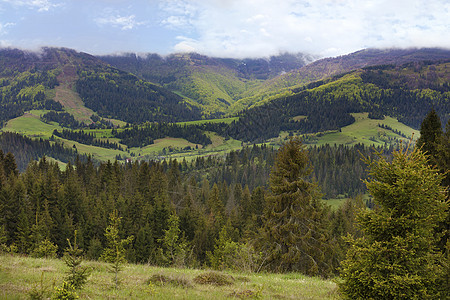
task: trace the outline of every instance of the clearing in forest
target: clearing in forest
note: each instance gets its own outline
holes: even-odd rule
[[[55,101],[60,102],[64,107],[67,112],[73,115],[76,120],[89,124],[93,121],[90,118],[91,115],[96,114],[92,110],[84,106],[84,103],[75,90],[75,84],[78,77],[76,71],[75,66],[67,65],[62,68],[62,72],[57,77],[59,84],[55,89]]]

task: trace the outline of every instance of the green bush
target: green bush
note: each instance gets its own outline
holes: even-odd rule
[[[75,291],[75,289],[73,285],[65,281],[64,281],[62,286],[60,287],[55,287],[54,293],[52,299],[65,300],[72,300],[77,299],[79,298]]]
[[[32,256],[38,258],[55,258],[58,248],[58,246],[54,244],[50,241],[47,238],[39,243],[38,244],[32,252]]]

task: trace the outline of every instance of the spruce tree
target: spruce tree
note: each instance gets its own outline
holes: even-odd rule
[[[73,286],[74,289],[81,289],[85,283],[86,283],[91,271],[88,267],[81,266],[83,259],[83,249],[78,248],[77,241],[77,231],[75,231],[74,236],[74,242],[73,246],[68,238],[67,240],[68,246],[65,250],[64,256],[64,260],[65,264],[70,268],[66,273],[67,274],[65,278],[68,283]]]
[[[412,151],[400,150],[393,153],[393,161],[389,162],[378,153],[378,160],[367,159],[371,177],[366,184],[375,201],[375,208],[371,210],[364,210],[356,217],[364,237],[356,239],[350,237],[348,241],[351,245],[341,269],[341,276],[343,280],[340,284],[341,293],[349,299],[440,299],[439,290],[443,287],[443,271],[440,263],[441,255],[436,249],[437,238],[434,231],[439,221],[443,220],[448,203],[445,202],[444,189],[440,184],[442,177],[435,168],[428,165],[426,156],[417,148]]]
[[[325,252],[330,251],[327,239],[325,218],[326,210],[320,199],[321,195],[316,184],[308,181],[307,178],[311,171],[309,167],[307,152],[299,138],[291,138],[278,152],[274,167],[270,175],[270,187],[272,194],[266,198],[264,217],[264,222],[260,238],[258,242],[260,248],[267,258],[269,270],[284,272],[295,271],[310,275],[328,275],[330,268],[325,259]]]
[[[101,258],[103,260],[110,263],[110,268],[112,273],[114,273],[114,281],[116,289],[119,283],[118,277],[118,273],[122,270],[123,264],[127,262],[125,255],[126,250],[125,247],[132,242],[134,237],[130,236],[125,239],[121,239],[119,233],[119,227],[121,223],[122,218],[118,216],[117,210],[114,210],[110,215],[110,222],[108,226],[105,231],[105,235],[107,242],[107,247],[103,251]]]
[[[445,176],[443,181],[443,185],[449,188],[450,188],[450,121],[449,119],[445,127],[445,132],[442,136],[441,144],[440,145],[438,149],[439,150],[438,163],[439,166],[443,172]],[[450,190],[447,190],[448,193],[450,193]]]
[[[417,142],[417,146],[422,149],[423,152],[430,156],[430,163],[436,165],[437,161],[439,144],[441,143],[441,139],[443,134],[441,120],[433,108],[425,118],[421,124],[420,132],[420,136]]]
[[[168,229],[166,230],[163,238],[158,241],[163,245],[159,249],[160,263],[164,265],[173,266],[184,267],[187,262],[187,258],[189,250],[189,246],[185,238],[184,233],[182,233],[179,226],[180,220],[174,211],[170,216],[168,221],[169,225]]]

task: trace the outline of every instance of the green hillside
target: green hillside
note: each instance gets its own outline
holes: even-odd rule
[[[235,103],[240,99],[257,91],[265,81],[284,73],[303,66],[314,58],[303,55],[283,54],[265,59],[232,59],[214,58],[192,53],[170,55],[164,58],[154,54],[141,57],[132,54],[127,54],[116,56],[104,56],[100,58],[114,66],[140,76],[145,79],[159,84],[189,99],[189,103],[200,107],[205,117],[219,116],[233,112],[246,107]]]
[[[343,56],[332,58],[326,58],[318,60],[298,69],[286,73],[266,81],[258,89],[242,95],[242,99],[238,102],[236,108],[232,108],[231,111],[238,111],[241,107],[245,107],[264,103],[279,96],[287,95],[295,92],[295,90],[309,83],[314,82],[355,70],[372,66],[384,65],[399,66],[410,63],[415,64],[416,68],[421,68],[422,61],[433,62],[444,62],[450,60],[450,51],[442,49],[413,49],[367,49]],[[448,77],[443,76],[448,81]]]
[[[394,66],[399,66],[406,63],[426,61],[432,62],[448,61],[450,54],[448,50],[434,49],[367,49],[351,54],[334,58],[326,58],[315,61],[315,58],[304,55],[283,54],[265,59],[246,59],[242,60],[213,58],[193,53],[171,55],[164,58],[154,54],[139,57],[134,54],[127,54],[116,56],[104,56],[100,58],[110,64],[139,76],[145,79],[159,84],[183,96],[187,97],[192,105],[198,105],[204,112],[205,116],[219,116],[223,114],[234,114],[246,108],[263,104],[280,97],[295,94],[297,90],[308,84],[347,72],[371,66],[390,64]]]
[[[9,120],[22,115],[25,111],[40,109],[63,111],[68,112],[77,120],[89,125],[93,121],[90,116],[97,115],[106,119],[118,119],[128,122],[163,121],[182,121],[195,120],[201,118],[201,113],[197,108],[190,105],[181,97],[161,87],[143,80],[131,74],[112,67],[95,57],[68,49],[58,48],[43,48],[40,54],[8,49],[0,49],[0,64],[2,68],[0,74],[0,120],[2,124]]]
[[[291,131],[300,134],[338,130],[355,122],[352,113],[369,112],[372,119],[381,119],[385,116],[393,117],[404,124],[417,129],[428,112],[434,108],[445,125],[450,118],[450,107],[449,62],[431,62],[410,63],[399,66],[390,65],[369,67],[308,84],[304,87],[293,90],[285,95],[275,97],[264,104],[256,105],[240,113],[239,120],[230,125],[229,135],[236,139],[251,142],[259,142],[276,137],[283,131]],[[304,116],[298,120],[297,116]]]
[[[21,133],[29,137],[46,139],[63,144],[81,154],[89,154],[100,160],[183,158],[193,159],[200,156],[226,153],[250,143],[269,143],[277,147],[288,135],[302,135],[310,145],[341,144],[391,145],[416,133],[421,121],[433,106],[445,124],[449,118],[449,62],[445,58],[449,51],[433,49],[393,51],[367,50],[342,57],[320,60],[300,68],[302,58],[286,55],[281,58],[237,60],[212,58],[195,54],[181,54],[164,57],[150,55],[142,58],[133,55],[102,58],[137,74],[131,74],[110,66],[98,58],[66,49],[47,48],[41,56],[26,54],[18,50],[0,50],[0,63],[4,68],[0,76],[1,106],[0,116],[4,126],[2,130]],[[135,137],[146,141],[130,143],[130,136],[126,141],[118,135],[128,123],[139,127],[149,121],[164,123],[178,122],[178,126],[187,126],[187,132],[180,127],[172,134]],[[62,127],[94,136],[96,141],[87,142],[83,140],[53,135],[54,130],[62,131]],[[219,116],[233,112],[233,118],[205,120],[205,116]],[[325,76],[364,66],[366,67],[330,77]],[[282,70],[297,67],[296,70],[277,76]],[[177,90],[177,95],[160,86]],[[374,66],[366,66],[382,62],[393,63]],[[322,80],[304,83],[324,76]],[[145,81],[144,77],[160,85]],[[188,132],[197,132],[195,137]]]

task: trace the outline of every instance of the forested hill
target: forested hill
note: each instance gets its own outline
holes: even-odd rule
[[[312,83],[304,87],[293,89],[291,94],[274,99],[266,104],[254,107],[242,112],[239,120],[231,124],[227,133],[234,138],[247,141],[261,141],[278,136],[281,131],[290,130],[300,133],[322,132],[328,130],[337,130],[354,122],[353,117],[349,113],[364,112],[370,112],[369,117],[376,119],[387,115],[398,118],[400,122],[417,129],[428,112],[434,108],[445,125],[450,118],[450,59],[445,62],[414,62],[398,66],[393,65],[373,66]]]
[[[431,48],[412,48],[410,49],[367,49],[346,55],[332,58],[325,58],[315,61],[300,68],[291,71],[266,81],[250,94],[243,95],[242,99],[234,104],[229,110],[235,112],[247,107],[279,97],[281,95],[288,95],[292,94],[292,90],[313,82],[367,67],[382,65],[391,65],[400,66],[409,63],[419,63],[424,61],[431,62],[450,61],[450,50]]]
[[[78,117],[78,121],[90,122],[91,114],[97,114],[101,117],[118,119],[131,123],[138,123],[150,121],[163,122],[170,122],[199,119],[205,117],[218,117],[228,114],[235,114],[247,108],[277,99],[296,95],[305,85],[317,80],[330,80],[329,77],[365,67],[384,65],[400,66],[405,63],[413,63],[416,69],[395,79],[392,74],[382,80],[404,87],[406,81],[409,89],[427,89],[433,74],[445,81],[448,77],[442,78],[440,74],[446,74],[444,69],[430,70],[421,68],[426,60],[426,65],[449,61],[450,51],[437,49],[381,50],[368,49],[340,57],[323,59],[310,63],[315,57],[299,54],[284,54],[264,59],[236,59],[214,58],[192,53],[188,54],[174,54],[163,58],[154,54],[141,57],[134,54],[97,57],[65,48],[42,48],[39,54],[15,49],[0,49],[0,123],[22,115],[26,110],[39,109],[66,110],[73,107],[74,101],[78,99],[78,105],[87,108],[90,112]],[[424,118],[422,114],[412,123],[417,127],[418,120]],[[417,84],[413,87],[411,78],[415,78]],[[62,107],[54,103],[53,99],[60,103]],[[324,82],[313,83],[316,87]],[[424,81],[423,76],[432,76]],[[69,112],[75,115],[79,112]]]
[[[154,54],[150,54],[139,56],[135,54],[113,55],[98,57],[104,61],[118,68],[137,75],[144,79],[157,83],[189,98],[201,108],[205,115],[210,116],[235,113],[252,106],[262,101],[266,102],[282,95],[292,94],[292,90],[318,80],[370,66],[390,64],[399,66],[406,63],[426,61],[433,62],[444,61],[450,59],[450,51],[441,49],[367,49],[340,57],[319,59],[303,54],[284,54],[264,59],[233,59],[213,58],[193,53],[185,54],[175,54],[164,57]]]
[[[103,56],[98,58],[118,68],[137,75],[146,80],[157,83],[169,89],[190,98],[201,107],[206,116],[218,116],[227,112],[234,103],[252,90],[257,88],[264,81],[301,67],[314,60],[312,56],[301,54],[290,54],[286,53],[266,58],[231,59],[210,57],[194,53],[174,54],[164,57],[154,54],[146,54],[141,56],[131,53],[126,54]]]
[[[102,117],[115,118],[130,122],[159,121],[172,122],[198,119],[202,116],[199,110],[186,103],[183,98],[163,88],[138,78],[134,75],[114,68],[91,55],[64,48],[42,48],[39,53],[30,52],[14,49],[0,49],[0,123],[21,115],[26,111],[34,109],[58,109],[73,108],[79,98],[79,106],[85,106]],[[59,91],[55,88],[62,85]],[[55,100],[63,106],[55,104]],[[88,114],[84,119],[90,119]]]

